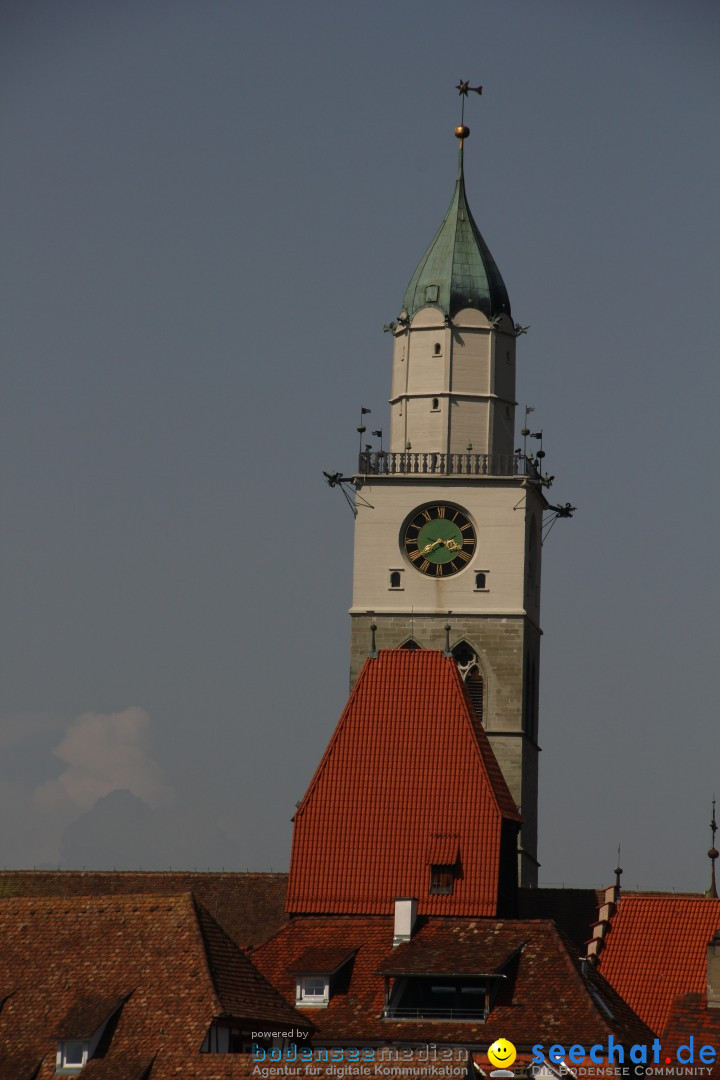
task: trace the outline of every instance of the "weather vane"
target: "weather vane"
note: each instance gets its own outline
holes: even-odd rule
[[[461,123],[455,132],[456,136],[461,139],[465,138],[470,134],[469,129],[464,126],[464,110],[465,100],[471,91],[481,95],[482,93],[482,86],[472,87],[469,85],[469,81],[460,80],[456,87],[462,100],[461,105]]]

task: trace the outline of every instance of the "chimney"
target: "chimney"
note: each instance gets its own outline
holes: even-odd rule
[[[720,931],[716,931],[707,946],[707,1007],[720,1009]]]
[[[394,904],[394,926],[393,947],[411,940],[417,914],[417,898],[396,898]]]

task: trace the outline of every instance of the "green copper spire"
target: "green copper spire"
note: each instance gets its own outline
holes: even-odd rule
[[[489,319],[504,313],[510,316],[510,304],[506,288],[498,268],[472,216],[467,201],[464,182],[462,137],[460,132],[469,134],[466,127],[455,131],[460,139],[458,175],[451,204],[439,229],[416,269],[405,294],[403,307],[410,320],[419,309],[428,305],[437,307],[449,318],[465,307],[480,309]]]

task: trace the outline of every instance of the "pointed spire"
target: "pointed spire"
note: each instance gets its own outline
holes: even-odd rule
[[[712,816],[710,825],[712,840],[711,847],[708,852],[708,857],[711,861],[711,881],[709,889],[705,893],[705,897],[715,899],[719,898],[716,884],[715,863],[719,854],[715,844],[715,835],[718,828],[716,820],[716,801],[713,795],[712,806]]]
[[[411,320],[417,311],[426,306],[437,307],[449,321],[462,308],[480,309],[489,319],[504,313],[510,316],[510,302],[501,274],[470,212],[465,191],[463,145],[470,132],[464,123],[464,101],[469,89],[480,94],[483,87],[469,87],[469,83],[461,80],[457,88],[462,98],[463,112],[461,124],[455,128],[455,135],[459,140],[458,170],[454,194],[441,226],[417,267],[408,287],[403,302],[404,312]]]

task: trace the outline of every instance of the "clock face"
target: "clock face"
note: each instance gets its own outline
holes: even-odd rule
[[[448,577],[463,569],[470,563],[476,548],[476,534],[472,524],[464,511],[454,505],[443,503],[431,503],[417,509],[403,529],[401,544],[408,559],[418,571],[437,578]]]

